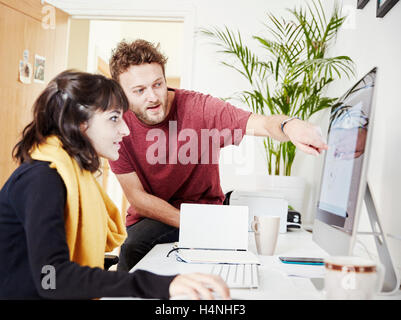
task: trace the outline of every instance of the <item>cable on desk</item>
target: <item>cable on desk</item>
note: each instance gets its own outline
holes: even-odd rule
[[[166,256],[166,257],[170,257],[169,256],[172,252],[177,251],[181,249],[192,249],[190,248],[179,247],[175,247],[169,251]]]

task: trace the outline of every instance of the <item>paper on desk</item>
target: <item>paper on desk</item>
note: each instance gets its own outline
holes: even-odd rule
[[[324,265],[313,265],[291,264],[287,264],[281,263],[280,267],[279,267],[281,271],[285,272],[288,276],[300,277],[305,278],[320,278],[324,277],[325,273],[325,269]]]

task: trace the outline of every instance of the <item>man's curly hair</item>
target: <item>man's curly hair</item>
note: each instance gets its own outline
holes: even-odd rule
[[[114,80],[119,81],[119,75],[127,71],[130,66],[135,65],[140,65],[146,63],[157,63],[161,66],[163,71],[163,75],[165,76],[165,66],[167,59],[159,50],[159,43],[157,46],[145,40],[139,39],[129,43],[124,40],[120,42],[115,50],[113,50],[112,55],[110,59],[109,64],[111,75]]]

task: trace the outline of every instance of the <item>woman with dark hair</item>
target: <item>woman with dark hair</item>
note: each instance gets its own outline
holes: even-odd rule
[[[130,133],[121,115],[129,108],[126,96],[117,82],[99,75],[70,71],[64,71],[51,81],[35,102],[32,121],[23,131],[21,139],[14,148],[13,156],[21,164],[13,173],[0,191],[0,299],[84,299],[131,296],[166,299],[172,296],[184,294],[192,298],[213,298],[211,291],[215,290],[224,298],[229,298],[229,291],[221,278],[204,274],[195,274],[163,276],[140,270],[131,273],[104,271],[104,254],[121,245],[126,237],[126,231],[119,211],[98,184],[92,174],[99,170],[101,156],[112,161],[119,158],[120,141]]]

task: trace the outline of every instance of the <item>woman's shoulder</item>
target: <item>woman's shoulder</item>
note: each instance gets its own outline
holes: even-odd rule
[[[29,174],[27,175],[34,175],[38,174],[40,175],[51,176],[58,175],[57,171],[54,169],[50,167],[50,162],[44,161],[34,160],[30,162],[26,162],[22,163],[14,172],[12,176],[19,177]]]
[[[42,187],[47,185],[50,187],[56,187],[64,185],[63,181],[57,170],[50,167],[50,162],[44,161],[34,160],[31,162],[25,162],[20,165],[13,173],[8,180],[12,184],[22,184],[27,187],[31,186],[40,186]]]
[[[49,162],[41,161],[34,161],[21,164],[13,173],[0,191],[0,202],[14,203],[16,205],[22,205],[31,200],[27,199],[43,199],[43,202],[50,198],[56,199],[54,198],[64,199],[66,196],[66,188],[62,179],[56,170],[51,168]]]

